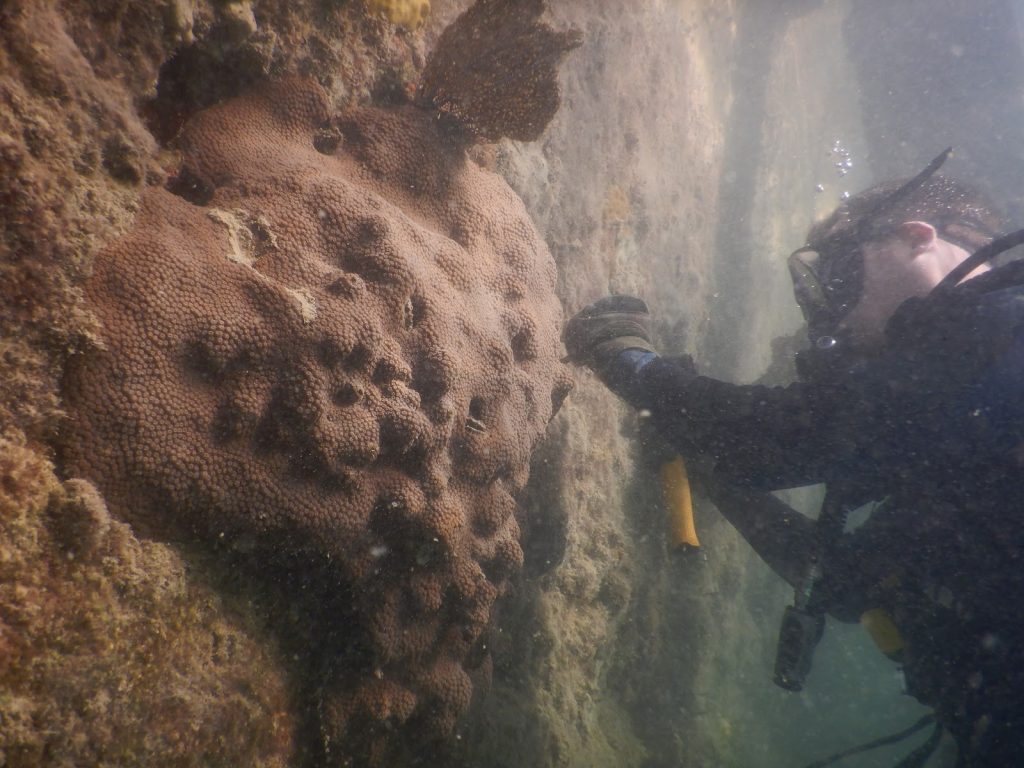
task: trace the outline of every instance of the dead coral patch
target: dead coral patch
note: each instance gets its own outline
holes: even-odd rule
[[[0,761],[7,765],[95,765],[110,761],[125,765],[204,765],[242,762],[254,766],[286,766],[292,754],[291,699],[268,641],[241,605],[230,604],[189,578],[184,562],[167,546],[139,541],[127,526],[111,518],[95,487],[82,480],[58,481],[51,468],[14,433],[0,437]]]
[[[64,359],[79,347],[90,326],[73,285],[86,267],[88,254],[127,225],[141,180],[160,176],[147,158],[154,145],[133,114],[126,95],[104,89],[71,38],[63,19],[48,5],[28,6],[13,2],[0,11],[0,99],[0,284],[4,287],[0,309],[0,375],[8,385],[0,387],[0,422],[25,430],[36,440],[51,434],[59,414],[55,385]]]

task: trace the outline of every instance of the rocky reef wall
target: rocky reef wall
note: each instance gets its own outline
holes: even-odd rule
[[[260,81],[294,75],[314,81],[328,110],[408,103],[431,48],[468,1],[435,0],[425,23],[423,2],[69,2],[14,2],[0,8],[0,331],[0,516],[0,648],[10,651],[0,668],[0,763],[11,765],[170,764],[274,765],[341,762],[345,747],[299,714],[309,707],[309,676],[295,676],[298,658],[333,639],[277,631],[294,613],[345,603],[321,578],[257,594],[219,553],[164,543],[128,526],[89,483],[72,477],[60,447],[68,431],[60,384],[69,363],[102,342],[101,327],[82,297],[97,254],[138,222],[144,188],[182,178],[184,197],[202,198],[201,180],[182,176],[177,134],[197,112],[236,96]],[[562,107],[537,143],[502,141],[471,150],[476,165],[501,175],[522,201],[558,267],[555,290],[567,313],[608,292],[635,292],[650,301],[662,351],[694,354],[701,368],[732,379],[753,380],[781,358],[800,320],[790,300],[784,261],[812,218],[869,180],[860,164],[841,177],[830,154],[837,139],[857,157],[864,143],[840,33],[847,4],[786,0],[660,0],[642,3],[562,0],[549,13],[553,25],[582,31],[584,43],[561,68]],[[430,764],[508,766],[679,766],[775,764],[786,755],[798,705],[770,687],[769,674],[775,625],[787,593],[707,505],[697,504],[703,552],[682,560],[667,553],[656,475],[662,448],[640,448],[645,427],[589,376],[583,375],[533,455],[529,483],[518,493],[523,549],[504,552],[513,567],[486,633],[475,618],[473,644],[486,637],[494,674],[442,714],[448,719],[468,708]],[[256,249],[260,227],[231,216],[218,224]],[[412,746],[392,764],[422,764],[429,757]],[[88,463],[88,446],[79,442],[77,462]]]
[[[791,296],[784,256],[803,241],[807,225],[871,177],[863,164],[838,174],[835,141],[856,156],[862,146],[858,101],[848,96],[852,74],[837,40],[847,8],[841,3],[655,3],[621,8],[583,0],[558,5],[554,13],[582,29],[586,44],[565,66],[565,103],[541,145],[501,147],[498,165],[526,202],[559,263],[560,291],[568,312],[607,292],[637,293],[651,304],[662,351],[694,354],[701,369],[735,381],[750,381],[768,372],[782,382],[800,318]],[[662,449],[641,447],[649,431],[595,380],[583,374],[535,460],[530,502],[565,520],[565,551],[559,567],[537,578],[528,569],[513,625],[529,627],[496,659],[496,692],[482,708],[478,746],[468,750],[467,764],[498,755],[496,766],[539,765],[670,766],[784,764],[794,753],[789,744],[805,722],[769,680],[778,616],[790,595],[709,505],[697,504],[703,551],[690,557],[671,555],[665,543],[665,513],[656,477]]]

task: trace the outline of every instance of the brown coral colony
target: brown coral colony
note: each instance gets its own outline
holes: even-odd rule
[[[113,507],[144,531],[326,553],[348,583],[375,660],[330,706],[339,723],[420,721],[436,734],[448,733],[471,699],[468,669],[482,664],[490,608],[522,561],[514,495],[526,482],[531,451],[572,383],[557,357],[561,310],[554,292],[555,264],[517,197],[499,177],[480,168],[446,138],[433,113],[414,107],[358,108],[332,115],[323,89],[306,79],[281,80],[197,114],[182,131],[182,189],[205,190],[191,202],[157,187],[147,192],[133,231],[104,250],[86,287],[89,304],[103,325],[102,344],[77,360],[66,377],[66,393],[74,424],[68,450],[71,469],[96,481]]]

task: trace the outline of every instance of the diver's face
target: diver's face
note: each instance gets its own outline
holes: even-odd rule
[[[935,228],[928,223],[916,221],[901,224],[894,234],[881,240],[864,243],[861,248],[863,259],[863,292],[859,301],[839,325],[848,333],[856,347],[867,350],[879,348],[884,340],[885,325],[900,305],[909,298],[926,295],[958,264],[969,255],[964,249],[937,236]]]

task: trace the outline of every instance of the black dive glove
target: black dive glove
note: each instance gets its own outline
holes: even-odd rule
[[[569,362],[589,367],[604,379],[620,353],[625,350],[632,349],[654,352],[650,339],[649,321],[651,317],[644,301],[638,298],[624,295],[615,295],[603,298],[587,306],[568,321],[562,336],[568,354],[567,358]]]

